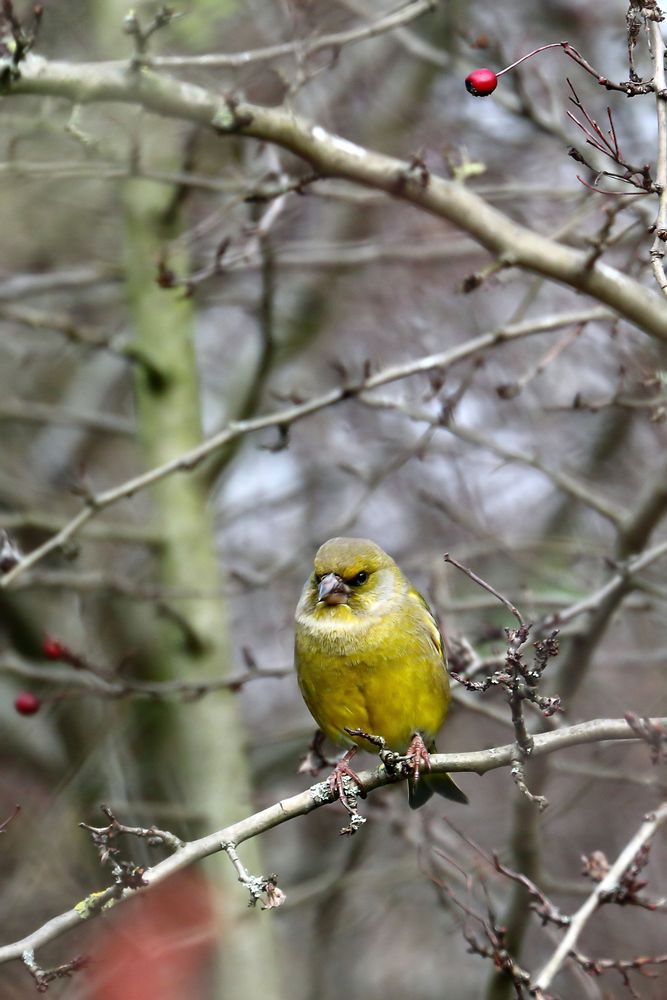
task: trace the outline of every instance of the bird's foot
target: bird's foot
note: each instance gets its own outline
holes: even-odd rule
[[[431,764],[430,755],[425,743],[421,735],[417,733],[413,737],[407,749],[407,757],[411,759],[410,766],[412,773],[412,781],[416,784],[419,780],[420,774],[422,769],[429,771],[431,770]]]
[[[402,764],[406,762],[408,758],[386,748],[386,742],[383,737],[368,733],[361,729],[351,729],[346,727],[345,731],[351,736],[356,737],[360,737],[378,749],[380,759],[385,768],[387,774],[394,775],[399,773]]]
[[[377,747],[381,754],[385,749],[386,743],[384,739],[380,736],[368,733],[360,728],[351,729],[345,726],[345,730],[350,736],[362,738],[373,746]]]
[[[397,752],[385,749],[378,754],[387,774],[391,776],[404,776],[406,772],[404,769],[410,766],[409,758]]]
[[[323,753],[323,746],[325,739],[324,733],[318,729],[315,733],[309,745],[307,753],[300,762],[297,773],[305,773],[316,777],[324,767],[335,766],[336,761],[329,758]]]
[[[348,751],[337,761],[329,778],[329,787],[332,795],[338,795],[341,802],[350,815],[353,816],[357,813],[355,797],[367,798],[360,777],[350,766],[350,761],[357,752],[358,748],[354,747]],[[346,779],[355,783],[358,787],[358,793],[351,791],[346,785]]]
[[[354,729],[346,728],[346,732],[351,736],[356,737],[360,737],[378,749],[378,754],[387,774],[396,776],[401,774],[412,773],[412,761],[410,751],[404,755],[388,749],[386,746],[386,741],[380,736],[368,733],[361,729]]]

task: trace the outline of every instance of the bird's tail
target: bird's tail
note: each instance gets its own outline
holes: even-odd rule
[[[409,780],[408,787],[409,804],[412,809],[417,809],[426,803],[432,796],[434,792],[447,799],[464,804],[469,802],[467,795],[460,789],[448,774],[427,774],[421,774],[417,782]]]
[[[467,795],[458,787],[449,774],[443,773],[432,773],[422,771],[417,782],[412,779],[408,779],[408,788],[409,804],[412,809],[420,808],[436,793],[447,799],[467,805],[469,801]],[[429,752],[435,752],[436,748],[434,743],[429,748]]]

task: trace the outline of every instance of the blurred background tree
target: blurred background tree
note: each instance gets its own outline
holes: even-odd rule
[[[448,550],[509,596],[538,633],[561,616],[563,652],[547,669],[544,691],[564,698],[556,721],[529,715],[532,729],[602,717],[665,714],[665,588],[657,560],[604,597],[594,597],[627,560],[664,542],[667,481],[664,440],[666,319],[652,225],[665,226],[664,104],[655,95],[609,90],[558,49],[543,53],[502,78],[494,97],[475,101],[462,84],[474,66],[502,67],[536,46],[566,38],[610,81],[628,81],[625,4],[419,3],[190,1],[172,12],[158,5],[51,1],[30,55],[14,67],[18,18],[29,32],[31,10],[4,4],[0,395],[0,525],[27,554],[53,539],[86,502],[221,435],[219,446],[145,488],[126,491],[2,589],[0,820],[22,805],[1,838],[3,943],[21,936],[109,879],[79,821],[102,826],[101,801],[126,823],[167,828],[186,840],[213,831],[305,786],[295,771],[313,730],[291,671],[294,606],[318,544],[337,533],[373,537],[428,596],[443,625],[454,664],[466,666],[463,638],[483,661],[504,656],[507,611],[441,559]],[[51,995],[86,998],[276,997],[493,998],[516,995],[517,986],[469,951],[461,929],[471,923],[442,885],[495,909],[513,957],[535,970],[555,945],[531,917],[524,888],[492,869],[470,841],[533,879],[568,913],[591,888],[579,875],[580,856],[598,849],[614,859],[661,793],[645,746],[590,744],[527,767],[528,786],[551,802],[542,814],[503,771],[461,778],[472,805],[460,810],[436,802],[413,816],[395,789],[378,790],[365,804],[370,822],[355,839],[338,838],[338,805],[291,823],[242,848],[251,871],[277,871],[288,901],[277,913],[252,910],[228,860],[217,854],[184,881],[48,946],[40,961],[54,966],[83,951],[95,958],[90,969],[51,984]],[[511,717],[500,690],[474,697],[459,688],[441,748],[477,750],[512,741]],[[661,952],[664,915],[609,907],[586,931],[586,954],[625,958]],[[158,77],[206,89],[234,119],[222,136],[202,123],[195,90],[182,90],[183,112],[155,115],[161,92],[142,93],[142,59]],[[237,102],[303,116],[322,155],[313,168],[257,121],[234,120]],[[438,175],[504,213],[497,233],[472,213],[436,212],[426,203]],[[356,156],[352,143],[402,160],[405,172],[355,185],[334,158]],[[513,221],[576,252],[577,268],[557,271],[519,246]],[[646,30],[656,5],[632,2],[628,12],[638,80],[653,76]],[[562,996],[610,996],[623,978],[589,979],[574,965],[562,974]],[[93,61],[128,95],[117,101],[76,88]],[[0,968],[1,996],[31,997],[36,986],[18,963]],[[595,140],[594,120],[621,148],[615,163],[592,146],[569,110]],[[19,715],[13,701],[22,689],[42,699],[36,715]],[[134,863],[149,865],[160,853],[139,840],[127,847]],[[634,980],[639,997],[664,996],[664,980]],[[664,886],[664,848],[655,843],[649,873]],[[280,413],[324,397],[300,420],[280,420]],[[139,696],[135,682],[175,685]]]

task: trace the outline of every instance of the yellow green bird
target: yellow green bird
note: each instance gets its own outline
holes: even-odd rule
[[[423,773],[430,768],[429,751],[435,751],[434,739],[447,714],[451,695],[440,633],[428,605],[392,559],[376,544],[368,539],[337,537],[322,544],[315,557],[313,570],[304,587],[296,611],[295,662],[300,689],[314,720],[327,737],[349,750],[335,767],[331,782],[345,802],[343,776],[357,777],[348,764],[359,748],[378,753],[379,747],[353,731],[357,730],[382,739],[388,750],[412,756],[412,775],[408,788],[411,808],[418,808],[435,792],[461,803],[469,800],[448,775]]]

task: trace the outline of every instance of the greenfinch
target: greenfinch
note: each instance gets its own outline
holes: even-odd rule
[[[469,800],[447,774],[431,774],[429,753],[435,750],[434,739],[447,714],[451,695],[440,633],[428,605],[392,559],[376,544],[368,539],[337,537],[322,544],[314,558],[314,569],[304,586],[296,611],[295,662],[299,686],[307,706],[320,729],[329,739],[348,749],[332,773],[331,784],[345,804],[344,776],[359,780],[348,763],[359,748],[378,753],[381,748],[411,757],[411,775],[408,785],[410,807],[419,808],[435,792],[461,803]]]

